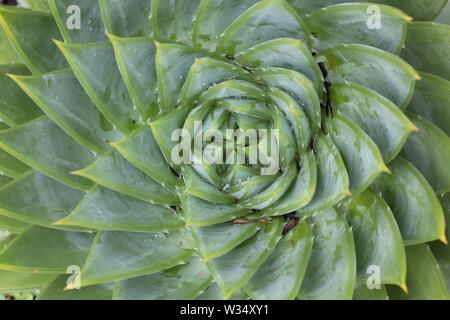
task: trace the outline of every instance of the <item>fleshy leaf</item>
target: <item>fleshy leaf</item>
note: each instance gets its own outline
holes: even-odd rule
[[[33,272],[55,274],[61,274],[66,273],[68,266],[81,266],[85,259],[94,237],[92,234],[53,230],[41,227],[33,226],[28,229],[14,239],[0,256],[0,268],[6,270],[20,272]],[[32,256],[29,252],[33,252]]]
[[[9,233],[12,234],[19,234],[29,227],[29,224],[13,219],[3,216],[0,215],[0,229],[5,230]],[[3,249],[3,246],[2,248],[0,244],[0,253]],[[2,241],[2,245],[7,244]]]
[[[70,275],[60,275],[56,280],[52,282],[42,290],[42,292],[38,295],[37,300],[78,300],[111,300],[113,296],[114,285],[113,283],[109,283],[71,290],[65,290],[66,286],[70,279]]]
[[[309,151],[304,157],[303,160],[299,163],[300,171],[290,188],[283,197],[270,207],[263,210],[263,216],[277,216],[287,214],[298,210],[310,203],[316,191],[317,183],[317,161],[313,152]]]
[[[420,79],[419,74],[409,65],[404,60],[393,54],[374,48],[362,45],[350,45],[344,44],[323,52],[318,59],[323,60],[329,73],[329,80],[333,83],[341,83],[347,81],[357,83],[375,91],[379,93],[393,102],[402,109],[405,109],[412,97],[414,91],[416,79]]]
[[[99,158],[94,163],[82,170],[74,172],[74,174],[87,178],[100,185],[115,191],[120,192],[139,199],[164,205],[176,205],[178,200],[173,189],[169,187],[164,187],[160,184],[132,165],[121,156],[118,152],[114,151]]]
[[[427,245],[422,244],[420,245],[406,247],[407,265],[408,265],[407,282],[408,292],[406,293],[397,287],[388,287],[388,292],[391,299],[398,300],[446,300],[450,299],[445,279],[436,260]]]
[[[314,196],[311,202],[305,207],[300,210],[301,213],[310,213],[328,208],[336,204],[350,194],[349,187],[349,179],[344,162],[337,149],[330,138],[324,135],[320,134],[315,143],[315,151],[318,167],[318,171],[317,188]]]
[[[422,81],[417,82],[413,98],[408,108],[409,111],[423,117],[437,126],[448,135],[450,135],[450,108],[447,107],[450,105],[450,82],[442,78],[426,73],[421,73]]]
[[[137,130],[123,140],[112,144],[120,153],[127,160],[142,171],[163,185],[166,184],[172,187],[180,185],[181,181],[171,170],[171,169],[160,150],[151,130],[148,126],[143,126],[141,129]]]
[[[87,189],[92,185],[89,181],[83,178],[74,176],[70,174],[71,171],[78,170],[86,166],[94,160],[94,156],[91,151],[79,145],[68,136],[47,117],[42,117],[15,128],[2,131],[0,134],[0,147],[15,157],[31,167],[48,175],[58,181],[71,187],[83,190]]]
[[[56,277],[56,275],[50,274],[25,273],[0,270],[0,292],[6,292],[4,293],[19,291],[25,291],[39,289],[44,287],[53,281]]]
[[[27,77],[19,76],[11,76],[19,85],[54,122],[77,142],[96,152],[103,153],[110,150],[110,146],[105,142],[116,139],[121,137],[120,132],[115,131],[89,99],[83,90],[75,76],[70,70],[64,70],[38,76]]]
[[[186,220],[186,225],[199,227],[212,225],[233,220],[251,212],[251,210],[242,207],[238,205],[234,205],[220,204],[207,201],[201,199],[190,195],[182,193],[180,197],[184,215]]]
[[[254,68],[258,68],[262,67],[266,68],[271,67],[284,68],[290,70],[296,71],[304,75],[312,81],[317,92],[321,93],[323,85],[322,83],[323,77],[319,68],[309,50],[303,42],[297,39],[285,38],[281,38],[268,41],[257,45],[237,54],[236,59],[242,64],[248,67]]]
[[[156,68],[161,106],[162,112],[166,112],[171,110],[179,104],[177,100],[189,71],[196,58],[200,58],[206,54],[206,52],[200,49],[188,46],[166,43],[162,43],[156,42]]]
[[[163,232],[172,231],[183,226],[183,220],[171,209],[133,198],[126,195],[105,189],[101,187],[94,187],[84,198],[78,205],[70,215],[59,221],[54,225],[59,226],[76,226],[91,229],[119,231],[154,232]]]
[[[30,223],[50,228],[52,227],[52,223],[68,215],[75,207],[84,195],[84,192],[70,188],[40,173],[31,170],[1,189],[0,190],[0,214],[26,223]]]
[[[264,0],[254,5],[240,16],[228,26],[220,40],[218,46],[218,50],[233,55],[238,52],[245,50],[257,44],[278,38],[288,37],[303,40],[309,48],[310,40],[308,30],[305,24],[298,14],[285,1],[279,0]]]
[[[54,39],[60,39],[60,35],[56,24],[53,18],[50,14],[38,11],[33,11],[26,9],[2,6],[0,9],[0,24],[14,48],[21,57],[24,63],[32,73],[37,74],[63,68],[65,65],[64,57],[56,49],[52,41]]]
[[[389,298],[386,289],[386,287],[382,285],[380,288],[369,289],[366,284],[362,284],[364,285],[357,286],[354,292],[353,296],[353,300],[362,300],[366,301],[371,300],[388,300]]]
[[[402,155],[419,169],[434,189],[439,194],[444,194],[450,191],[450,171],[447,166],[450,162],[450,140],[449,136],[436,126],[430,122],[414,114],[407,114],[420,131],[411,134],[402,151]]]
[[[187,44],[192,44],[192,27],[195,22],[194,16],[195,16],[201,0],[192,0],[188,1],[180,0],[152,0],[152,24],[154,33],[156,39],[161,40]]]
[[[368,190],[357,197],[352,199],[349,209],[348,219],[349,223],[352,228],[355,241],[355,247],[357,259],[357,275],[358,279],[361,283],[365,284],[368,277],[368,271],[371,266],[376,266],[380,268],[381,284],[394,284],[405,287],[406,273],[406,259],[403,241],[394,217],[390,209],[382,197]]]
[[[8,77],[9,74],[28,75],[29,73],[24,65],[0,65],[0,120],[12,128],[16,126],[32,120],[43,115],[43,114],[32,101],[20,88],[13,80]]]
[[[383,156],[385,162],[390,162],[396,157],[404,145],[409,135],[413,131],[418,129],[415,126],[395,104],[374,91],[363,87],[354,83],[343,83],[341,84],[334,84],[331,88],[330,94],[332,106],[349,118],[361,128],[376,144]]]
[[[130,279],[120,282],[118,291],[114,298],[118,300],[134,300],[138,299],[155,300],[191,300],[196,298],[210,284],[211,276],[203,261],[195,255],[187,264],[174,267],[174,268],[166,270],[146,276]]]
[[[113,46],[117,63],[123,79],[133,103],[141,115],[144,119],[153,118],[159,113],[158,98],[158,92],[155,62],[156,47],[152,38],[120,38],[109,34],[109,38]]]
[[[264,262],[274,250],[281,237],[281,229],[282,227],[281,220],[277,219],[267,224],[258,233],[227,254],[209,261],[208,265],[215,280],[221,288],[224,300],[229,298],[235,291],[243,286],[254,275]]]
[[[232,22],[253,5],[259,1],[257,0],[203,0],[200,5],[193,26],[193,41],[194,45],[199,45],[208,49],[216,49],[217,44],[224,31]]]
[[[98,1],[72,0],[50,0],[48,1],[50,9],[62,36],[67,43],[86,43],[106,41],[105,30],[102,22],[99,5]],[[79,26],[77,20],[79,17]]]
[[[30,169],[28,166],[21,162],[4,151],[0,149],[0,170],[1,176],[4,176],[12,178],[16,178]]]
[[[402,53],[402,57],[420,71],[431,73],[444,78],[450,81],[450,63],[447,58],[450,54],[450,48],[448,44],[450,41],[450,26],[445,24],[439,24],[428,22],[414,22],[409,26],[408,30],[405,48]]]
[[[443,212],[437,197],[434,191],[423,176],[412,164],[398,156],[390,165],[391,174],[381,176],[373,185],[376,190],[380,192],[392,210],[402,234],[402,237],[407,245],[411,245],[428,242],[439,239],[445,240],[445,222]]]
[[[82,269],[81,276],[81,286],[87,286],[121,280],[157,272],[185,263],[185,262],[192,253],[192,242],[186,229],[167,234],[159,233],[99,232],[95,240],[85,264]]]
[[[216,224],[211,226],[192,229],[193,236],[204,261],[208,261],[226,254],[251,237],[262,228],[262,223],[249,223],[243,224],[223,223],[221,224]]]
[[[72,44],[65,44],[61,42],[56,42],[58,46],[66,58],[85,91],[92,101],[103,114],[107,120],[124,132],[128,132],[135,128],[140,121],[139,116],[132,106],[132,103],[118,68],[112,46],[108,43]]]
[[[305,221],[299,224],[279,241],[275,249],[248,283],[244,289],[254,300],[292,300],[296,298],[308,265],[313,245],[313,241],[312,226]]]
[[[232,196],[215,187],[199,176],[191,166],[184,166],[182,171],[185,184],[184,192],[193,196],[207,201],[228,204],[232,204],[236,203],[236,199]]]
[[[314,244],[310,260],[298,297],[301,299],[309,300],[313,299],[338,300],[351,299],[353,294],[356,278],[356,256],[352,232],[344,217],[334,209],[328,209],[315,215],[313,221],[315,225],[314,230]]]
[[[103,21],[107,32],[118,36],[131,37],[148,36],[151,32],[150,11],[154,1],[148,0],[99,0],[99,4]]]
[[[411,18],[401,11],[393,7],[381,5],[377,7],[379,11],[379,18],[382,24],[382,28],[371,27],[369,13],[371,4],[360,3],[354,4],[349,3],[327,7],[315,13],[305,21],[313,37],[313,47],[318,51],[322,51],[343,44],[360,44],[375,47],[393,53],[399,53],[404,43],[406,35],[408,22]]]
[[[331,119],[327,119],[327,128],[334,143],[339,150],[345,164],[349,176],[350,184],[350,190],[354,196],[363,191],[370,186],[375,179],[383,172],[388,172],[389,170],[384,163],[381,153],[371,138],[360,128],[349,119],[342,115],[338,115]]]

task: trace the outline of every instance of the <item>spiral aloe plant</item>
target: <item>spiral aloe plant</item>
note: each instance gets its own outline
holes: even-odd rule
[[[445,226],[450,214],[450,137],[450,25],[433,22],[447,6],[447,0],[380,0],[373,3],[333,0],[48,0],[26,0],[18,7],[0,6],[0,271],[0,293],[37,289],[41,299],[449,299],[450,257]],[[237,144],[225,133],[252,129],[267,133],[256,144],[258,151],[263,145],[274,151],[263,160],[250,157],[251,144],[243,142],[243,162],[222,161],[210,162],[196,158],[195,153],[181,152],[185,162],[173,161],[180,139],[194,145],[199,123],[204,131],[222,132],[231,146],[215,139],[205,140],[199,151],[218,154],[226,148],[235,156]],[[174,132],[183,129],[193,136],[174,139]],[[278,164],[268,175],[267,164]]]

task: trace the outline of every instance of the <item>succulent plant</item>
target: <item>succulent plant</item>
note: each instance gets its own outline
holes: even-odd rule
[[[450,61],[450,25],[433,22],[447,6],[447,0],[380,0],[373,3],[332,0],[48,0],[20,1],[19,7],[0,6],[0,272],[0,292],[39,290],[38,299],[449,299],[450,257],[445,226],[450,214]],[[202,133],[212,130],[224,134],[231,147],[211,137],[197,150],[217,154],[226,149],[239,158],[233,132],[252,129],[267,133],[255,144],[277,152],[255,161],[251,156],[252,143],[242,142],[243,163],[206,161],[177,148],[181,137],[173,134],[182,128],[193,136],[185,141],[191,147],[200,133],[197,123],[202,125]],[[186,160],[179,163],[173,160],[174,150]],[[263,174],[273,162],[278,164],[274,172]]]

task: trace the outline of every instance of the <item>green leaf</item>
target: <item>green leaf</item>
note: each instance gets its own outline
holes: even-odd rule
[[[327,136],[320,134],[315,144],[315,151],[317,162],[318,171],[317,180],[317,188],[314,196],[311,202],[305,207],[298,211],[302,214],[307,213],[311,213],[315,211],[319,211],[333,206],[350,194],[349,187],[349,179],[344,162],[332,140]]]
[[[231,80],[236,78],[241,79],[249,78],[249,73],[242,68],[230,63],[206,57],[207,58],[196,58],[190,69],[181,91],[179,100],[183,102],[192,99],[196,97],[209,88],[227,80]]]
[[[23,63],[23,62],[21,58],[17,53],[15,49],[10,43],[6,35],[1,27],[0,28],[0,65],[5,64],[16,64]]]
[[[161,233],[138,233],[116,232],[99,232],[90,251],[89,255],[82,269],[81,276],[81,287],[121,280],[153,273],[159,272],[184,263],[192,253],[192,241],[189,234],[185,229],[167,234]]]
[[[376,92],[354,83],[341,83],[332,85],[330,92],[332,106],[340,112],[351,119],[356,124],[375,142],[383,157],[384,161],[388,163],[396,157],[403,147],[408,137],[411,132],[417,130],[417,128],[396,105]]]
[[[12,128],[16,126],[32,120],[42,115],[42,113],[33,102],[10,77],[10,74],[27,75],[29,74],[25,66],[19,65],[0,65],[0,120]]]
[[[223,299],[223,295],[220,288],[217,284],[218,283],[212,283],[204,292],[203,294],[199,296],[196,300],[201,300],[199,301],[206,300],[221,300]],[[243,301],[245,300],[249,300],[248,296],[247,296],[243,290],[238,289],[230,296],[228,300],[232,301],[235,300]]]
[[[268,41],[254,46],[236,55],[236,60],[247,67],[256,68],[261,68],[276,67],[296,71],[304,75],[312,81],[317,92],[322,92],[323,86],[323,77],[318,65],[315,62],[309,48],[301,41],[297,39],[283,38]]]
[[[272,88],[276,88],[280,89],[291,96],[295,101],[295,103],[291,100],[295,110],[302,110],[302,112],[295,111],[291,111],[291,114],[296,118],[296,113],[303,117],[303,110],[309,120],[309,125],[302,124],[302,129],[308,140],[308,127],[310,127],[313,135],[315,135],[319,130],[321,123],[321,112],[319,99],[312,82],[307,78],[301,74],[291,70],[279,68],[264,68],[264,70],[257,70],[255,73],[257,78]],[[277,98],[273,98],[275,103],[281,99],[281,94],[278,92],[273,92],[271,96],[277,96]],[[284,108],[282,103],[278,103],[278,106],[285,112],[289,109],[285,107]],[[288,101],[291,99],[283,98],[284,101]]]
[[[450,162],[450,140],[449,136],[433,124],[417,115],[412,114],[408,114],[409,117],[415,124],[420,131],[411,134],[402,151],[402,155],[419,169],[433,188],[439,194],[444,194],[450,191],[450,171],[447,169]]]
[[[338,300],[351,299],[353,294],[356,280],[356,256],[353,237],[351,229],[346,222],[344,217],[334,209],[328,209],[315,215],[313,221],[315,225],[314,232],[314,244],[310,261],[298,296],[300,299],[311,300],[321,299],[330,300]]]
[[[412,0],[408,1],[400,0],[378,0],[374,2],[383,3],[397,7],[404,11],[415,18],[415,20],[433,20],[443,9],[447,2],[447,0],[436,0],[431,2],[427,0]]]
[[[40,173],[31,170],[1,189],[0,190],[0,214],[19,221],[43,226],[44,227],[53,228],[52,223],[65,217],[73,210],[84,195],[84,192],[70,188]]]
[[[182,171],[185,184],[184,192],[198,198],[208,201],[212,202],[228,204],[232,204],[236,203],[236,199],[232,196],[220,190],[214,186],[210,184],[196,173],[194,169],[190,166],[184,166]]]
[[[406,293],[397,287],[388,287],[388,292],[391,299],[400,300],[446,300],[450,299],[445,278],[442,273],[439,266],[427,245],[423,244],[421,245],[406,247],[407,262],[408,268],[407,280],[408,292]]]
[[[113,46],[117,63],[125,84],[127,88],[133,104],[137,109],[145,121],[149,118],[153,119],[160,111],[158,103],[158,92],[155,61],[156,48],[153,39],[144,37],[140,38],[120,38],[109,34],[109,38]]]
[[[16,178],[30,169],[28,166],[21,162],[4,151],[0,149],[0,170],[1,176],[13,178]]]
[[[69,279],[70,275],[60,275],[56,280],[52,282],[42,290],[42,292],[38,295],[37,300],[52,300],[50,301],[59,300],[111,300],[113,296],[114,284],[110,283],[87,287],[78,289],[70,290],[65,290],[67,283]]]
[[[360,128],[349,119],[343,115],[337,115],[331,119],[327,118],[327,129],[330,133],[331,138],[336,146],[339,150],[344,162],[349,176],[350,184],[350,190],[354,196],[367,189],[372,183],[381,173],[389,171],[384,162],[381,153],[371,138]]]
[[[2,6],[0,9],[0,24],[8,38],[10,42],[22,59],[24,63],[32,73],[37,74],[63,68],[65,65],[64,57],[56,50],[52,40],[55,39],[60,39],[60,35],[56,23],[51,15],[43,12],[11,7]]]
[[[257,210],[262,210],[270,206],[276,202],[285,195],[287,191],[295,179],[298,173],[297,165],[294,161],[268,188],[249,198],[241,200],[240,203],[243,207],[250,208]]]
[[[259,175],[248,177],[243,178],[241,177],[234,180],[230,186],[226,191],[229,194],[238,199],[250,199],[261,192],[262,192],[275,182],[278,177],[279,179],[279,174],[274,175]]]
[[[66,58],[84,90],[106,119],[120,130],[126,133],[132,131],[142,120],[134,109],[116,62],[113,48],[109,43],[71,44],[65,44],[61,42],[55,42]]]
[[[224,255],[228,253],[259,231],[263,225],[262,223],[247,223],[243,224],[224,223],[198,228],[192,228],[193,236],[200,253],[204,261],[206,262],[210,260]]]
[[[9,233],[14,234],[19,234],[24,231],[28,226],[29,228],[29,224],[24,223],[17,220],[11,219],[7,217],[3,216],[0,215],[0,229],[7,230]],[[4,248],[0,248],[0,253],[3,249]]]
[[[368,289],[366,285],[366,284],[358,286],[357,286],[353,294],[353,300],[362,300],[366,301],[371,300],[388,300],[389,298],[385,286],[381,286],[380,289],[374,288],[376,289]]]
[[[431,74],[421,73],[422,81],[417,82],[413,98],[408,108],[409,111],[423,117],[437,126],[448,135],[450,135],[450,108],[447,107],[450,105],[450,82],[444,79]]]
[[[112,148],[105,142],[119,138],[122,134],[113,129],[113,128],[93,104],[83,90],[75,76],[70,70],[63,70],[37,76],[12,76],[13,79],[57,125],[75,140],[87,148],[94,150],[95,152],[104,153]]]
[[[395,217],[406,245],[412,245],[429,242],[435,240],[440,239],[444,241],[445,237],[445,222],[443,212],[437,197],[434,191],[423,176],[412,164],[398,156],[389,166],[392,173],[389,175],[383,175],[377,180],[373,186],[377,191],[381,193],[391,209]]]
[[[0,256],[0,268],[4,270],[19,272],[58,274],[66,273],[68,266],[81,266],[85,259],[91,244],[94,237],[92,234],[53,230],[35,226],[29,228],[14,239]],[[30,252],[34,253],[31,256]]]
[[[371,3],[380,3],[396,7],[404,11],[418,20],[432,20],[441,12],[447,1],[448,0],[437,0],[433,1],[425,0],[372,0]],[[350,2],[360,2],[360,0],[288,0],[294,7],[302,13],[308,14],[324,7],[339,3]]]
[[[0,147],[10,154],[31,167],[48,175],[58,181],[70,187],[82,190],[88,189],[92,184],[87,180],[70,174],[71,171],[78,170],[86,166],[94,160],[94,156],[91,151],[79,145],[68,136],[47,117],[42,117],[15,128],[6,130],[0,132]]]
[[[49,7],[61,34],[65,42],[70,43],[85,43],[106,41],[105,30],[102,22],[99,5],[98,1],[72,0],[48,0]],[[77,19],[78,17],[80,22],[79,29],[76,23]]]
[[[166,41],[188,44],[192,44],[192,27],[195,22],[194,16],[195,16],[201,0],[192,0],[188,1],[180,0],[152,0],[152,24],[154,33],[156,39]]]
[[[137,130],[133,133],[121,141],[116,142],[112,144],[122,156],[139,169],[157,181],[163,186],[166,184],[173,187],[181,184],[181,180],[173,173],[160,150],[155,138],[149,127],[144,125],[141,129]]]
[[[150,300],[190,300],[194,299],[202,293],[209,285],[211,281],[211,276],[203,261],[195,256],[186,264],[146,276],[130,279],[120,282],[118,291],[114,298],[118,300],[139,300],[143,299]]]
[[[0,270],[0,292],[8,293],[18,291],[29,291],[42,288],[46,286],[56,278],[56,275],[50,274],[24,273]]]
[[[310,44],[310,39],[307,27],[296,11],[284,1],[280,0],[264,0],[251,7],[229,25],[224,32],[219,42],[217,50],[223,52],[233,55],[238,52],[245,50],[257,44],[278,38],[293,38],[302,40],[309,48]]]
[[[125,160],[118,152],[114,151],[99,158],[92,164],[84,169],[72,173],[87,178],[104,187],[148,202],[155,202],[162,205],[176,205],[178,202],[174,189],[163,186]]]
[[[283,197],[270,207],[263,210],[263,216],[278,216],[294,212],[304,207],[310,203],[316,191],[317,183],[317,161],[312,151],[309,151],[299,163],[300,171],[295,180]]]
[[[157,143],[167,162],[173,165],[171,159],[172,161],[172,152],[174,148],[178,143],[178,141],[172,141],[172,135],[176,129],[181,129],[189,113],[192,109],[194,107],[193,103],[189,102],[184,104],[180,107],[176,108],[169,113],[165,115],[160,117],[156,120],[150,122],[150,126],[152,130],[153,135]],[[179,170],[179,166],[172,166],[177,170]]]
[[[40,0],[18,0],[19,5],[23,7],[30,8],[33,10],[40,11],[48,12],[49,11],[49,7],[47,3],[47,2]]]
[[[151,28],[150,15],[151,7],[154,3],[154,1],[148,0],[99,0],[99,7],[100,5],[102,19],[107,32],[118,36],[129,37],[147,36],[151,34]]]
[[[405,109],[412,97],[414,91],[416,79],[420,79],[419,74],[409,65],[399,57],[390,53],[374,48],[361,45],[350,45],[344,44],[328,50],[324,51],[318,59],[324,62],[329,73],[329,80],[333,83],[341,83],[347,81],[354,82],[377,92],[393,102],[402,109]]]
[[[406,42],[406,47],[402,53],[402,57],[420,71],[431,73],[444,78],[450,81],[450,64],[447,58],[450,54],[450,47],[447,45],[450,40],[450,26],[445,24],[439,24],[428,22],[413,22],[409,27]]]
[[[212,225],[233,220],[251,212],[251,210],[242,207],[238,205],[230,205],[217,203],[206,201],[196,197],[194,197],[186,193],[181,193],[180,197],[184,215],[187,226],[200,227]]]
[[[73,211],[70,215],[55,223],[55,226],[76,226],[91,229],[119,231],[146,232],[166,232],[176,230],[184,225],[182,218],[169,208],[155,205],[100,187],[94,187],[83,199]]]
[[[312,226],[304,220],[299,224],[279,241],[275,249],[248,283],[244,289],[252,299],[259,300],[292,300],[296,298],[308,265],[314,241],[312,231]]]
[[[380,268],[381,284],[394,284],[405,287],[406,275],[406,259],[403,241],[398,227],[394,217],[389,207],[381,196],[375,194],[368,190],[352,200],[347,218],[352,229],[355,240],[355,247],[357,259],[357,275],[359,282],[365,284],[368,277],[368,271],[370,266],[376,266]]]
[[[343,44],[360,44],[378,48],[390,52],[399,54],[403,46],[406,36],[408,22],[411,18],[401,11],[392,7],[383,5],[378,6],[379,12],[379,18],[383,27],[379,29],[373,27],[369,28],[370,16],[370,4],[361,3],[353,4],[348,3],[328,7],[313,14],[305,21],[313,37],[313,46],[316,50],[321,51]]]
[[[156,69],[160,99],[160,107],[163,112],[167,112],[176,107],[179,103],[185,101],[177,101],[189,71],[196,58],[199,58],[206,55],[206,51],[193,47],[176,44],[164,43],[156,42]]]
[[[443,241],[436,241],[431,244],[431,248],[436,259],[443,261],[450,264],[450,247],[447,242],[450,237],[450,228],[448,227],[450,224],[450,193],[447,193],[446,195],[440,198],[440,201],[444,212],[446,223],[447,228],[446,229],[446,237],[442,239]]]
[[[215,50],[219,40],[225,30],[232,22],[253,5],[259,1],[257,0],[202,0],[198,9],[193,26],[193,41],[194,45],[199,45],[211,50]]]
[[[257,271],[274,250],[281,237],[282,224],[280,219],[277,219],[267,224],[259,232],[230,252],[217,258],[210,260],[207,264],[215,280],[221,289],[224,299],[228,299],[235,291],[245,285]]]

